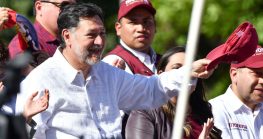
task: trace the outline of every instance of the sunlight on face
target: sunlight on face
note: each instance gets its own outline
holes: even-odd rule
[[[102,22],[98,16],[94,16],[96,17],[89,18],[85,18],[80,20],[78,27],[71,29],[72,38],[71,40],[72,48],[75,54],[77,59],[82,63],[85,63],[89,65],[93,65],[100,61],[104,49],[105,41],[105,30]]]
[[[120,23],[116,23],[116,31],[118,36],[131,48],[138,51],[147,53],[150,49],[151,44],[153,40],[156,31],[155,28],[155,24],[154,17],[149,11],[144,8],[138,8],[134,9],[121,19]]]
[[[236,93],[238,97],[239,97],[241,101],[249,106],[252,106],[261,102],[263,102],[263,68],[256,69],[244,68],[240,68],[238,69],[237,70],[236,79],[236,83],[235,84],[237,89]]]
[[[180,53],[176,53],[169,57],[169,61],[166,66],[165,69],[165,71],[169,71],[173,69],[177,69],[183,66],[184,65],[185,53],[183,52],[178,52]]]

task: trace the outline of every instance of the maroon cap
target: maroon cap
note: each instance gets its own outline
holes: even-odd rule
[[[232,62],[231,67],[239,68],[243,67],[252,68],[263,68],[263,49],[262,47],[258,45],[257,49],[255,50],[253,55],[246,59],[246,60],[239,63],[233,63]]]
[[[130,11],[138,7],[142,7],[147,9],[152,15],[155,15],[156,11],[154,7],[152,5],[150,1],[151,0],[123,0],[120,5],[118,13],[118,20],[119,20],[123,17],[127,15]]]
[[[256,31],[252,24],[248,22],[243,23],[237,27],[224,44],[221,45],[212,50],[206,57],[208,59],[212,61],[207,66],[207,70],[213,69],[215,67],[219,64],[222,63],[239,63],[243,61],[249,57],[254,54],[257,47],[258,41],[258,36]]]

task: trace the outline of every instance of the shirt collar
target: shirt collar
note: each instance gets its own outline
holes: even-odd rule
[[[135,56],[138,58],[139,58],[139,60],[144,62],[146,58],[146,57],[150,57],[151,60],[151,63],[155,63],[156,62],[156,58],[157,56],[154,50],[150,47],[150,56],[149,55],[135,50],[130,48],[131,47],[128,47],[120,38],[120,43],[123,47],[129,51]]]
[[[96,64],[92,66],[91,67],[90,73],[89,73],[87,78],[85,79],[84,80],[84,76],[82,72],[83,71],[79,71],[72,67],[65,58],[62,53],[62,48],[60,47],[59,46],[57,50],[56,48],[56,51],[53,57],[57,60],[60,65],[59,66],[59,67],[64,69],[60,71],[64,71],[64,75],[67,82],[77,85],[81,86],[82,85],[86,84],[88,82],[92,79],[96,79],[94,68],[97,64]]]
[[[244,108],[250,111],[252,110],[242,102],[236,95],[231,88],[231,85],[230,85],[227,90],[226,93],[228,97],[225,98],[231,100],[226,102],[230,102],[232,103],[228,105],[232,107],[234,111],[237,111],[241,109],[242,108]],[[257,107],[256,109],[258,110],[259,109],[263,109],[263,103],[260,103]]]
[[[236,96],[231,88],[231,85],[230,85],[227,90],[226,93],[227,96],[229,96],[225,98],[231,100],[226,102],[230,102],[232,103],[228,105],[231,106],[234,111],[238,111],[240,109],[244,106],[246,107],[244,103]]]
[[[71,66],[65,58],[62,53],[62,49],[63,48],[59,47],[58,48],[53,56],[57,61],[59,64],[59,68],[63,68],[63,70],[60,70],[64,72],[64,74],[66,81],[72,83],[80,72]]]

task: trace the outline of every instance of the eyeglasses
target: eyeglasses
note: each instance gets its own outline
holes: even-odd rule
[[[67,1],[63,1],[62,3],[47,1],[43,0],[39,2],[54,4],[53,5],[59,8],[61,8],[62,4],[63,6],[71,3]]]

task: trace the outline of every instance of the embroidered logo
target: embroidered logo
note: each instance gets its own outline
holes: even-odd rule
[[[231,129],[236,129],[243,130],[247,131],[248,128],[247,125],[245,125],[237,123],[229,123],[230,130]]]
[[[245,33],[243,31],[239,31],[235,34],[239,37],[240,37]]]

